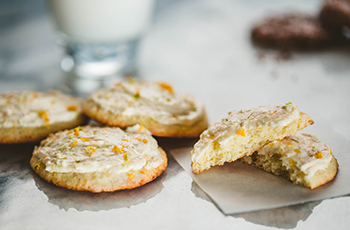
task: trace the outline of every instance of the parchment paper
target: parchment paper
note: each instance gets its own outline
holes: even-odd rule
[[[216,166],[197,175],[192,173],[191,166],[190,155],[191,147],[170,150],[171,154],[200,187],[205,191],[225,214],[233,214],[274,208],[297,204],[350,194],[350,143],[333,129],[329,127],[316,126],[308,128],[305,132],[317,135],[322,141],[332,147],[334,155],[338,161],[339,165],[339,170],[334,180],[318,188],[311,190],[302,186],[293,184],[284,178],[278,177],[251,166],[246,165],[240,162],[227,163],[223,166]]]

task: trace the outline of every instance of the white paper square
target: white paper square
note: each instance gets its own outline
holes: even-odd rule
[[[313,190],[307,188],[299,185],[295,185],[291,182],[281,177],[278,177],[251,166],[246,165],[240,162],[227,163],[223,166],[216,166],[197,175],[192,173],[190,155],[191,147],[170,150],[171,154],[200,187],[205,191],[225,214],[233,214],[274,208],[297,204],[350,194],[350,144],[345,138],[329,127],[313,126],[304,131],[316,135],[324,142],[332,147],[334,155],[338,161],[339,165],[338,173],[333,181]]]

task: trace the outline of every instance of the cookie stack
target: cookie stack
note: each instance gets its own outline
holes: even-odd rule
[[[350,23],[350,1],[346,0],[326,0],[323,5],[318,16],[300,14],[298,13],[294,13],[266,18],[260,23],[254,26],[251,32],[251,39],[256,44],[263,47],[275,48],[283,51],[298,50],[302,51],[309,50],[313,50],[336,45],[342,45],[346,44],[348,35],[344,32],[349,31]]]
[[[191,153],[191,161],[192,171],[197,174],[216,165],[222,165],[226,162],[230,162],[240,159],[245,163],[252,165],[279,176],[283,176],[295,183],[303,185],[309,188],[313,189],[333,179],[337,172],[338,165],[329,146],[322,143],[316,136],[307,134],[297,134],[297,132],[314,123],[310,116],[300,111],[297,106],[291,103],[278,106],[262,106],[257,108],[230,112],[227,117],[211,126],[201,134],[200,139],[195,145]]]
[[[205,110],[201,102],[191,95],[177,95],[169,84],[162,82],[153,82],[139,81],[129,78],[124,82],[120,82],[109,88],[99,90],[91,94],[89,98],[84,101],[78,98],[66,95],[56,91],[44,92],[13,92],[0,95],[0,143],[9,144],[43,141],[35,148],[30,164],[34,171],[45,180],[59,186],[75,190],[80,190],[94,192],[113,191],[138,187],[153,180],[161,174],[167,167],[167,156],[152,135],[166,137],[196,137],[208,127],[208,123]],[[88,117],[100,122],[102,126],[82,126],[88,123]]]

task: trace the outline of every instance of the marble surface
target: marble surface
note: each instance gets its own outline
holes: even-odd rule
[[[239,0],[158,0],[153,26],[142,43],[139,60],[141,77],[148,80],[162,80],[170,82],[177,91],[195,94],[205,103],[211,124],[219,120],[229,111],[271,104],[281,104],[291,101],[315,120],[315,125],[321,124],[331,128],[350,141],[350,90],[350,47],[344,47],[306,53],[297,53],[287,60],[280,60],[278,52],[263,51],[253,46],[249,40],[249,30],[253,23],[268,15],[296,10],[313,14],[318,12],[321,1]],[[281,208],[234,215],[224,215],[169,154],[169,167],[158,179],[151,183],[135,190],[99,194],[71,191],[48,184],[33,173],[29,166],[30,154],[35,145],[0,145],[0,229],[161,229],[330,229],[347,229],[350,224],[350,196],[345,196]],[[55,38],[54,28],[43,0],[1,0],[0,5],[0,94],[9,90],[43,90],[57,88],[64,76],[59,65],[63,52],[54,42]],[[196,140],[172,140],[160,138],[159,143],[167,150],[191,145]]]

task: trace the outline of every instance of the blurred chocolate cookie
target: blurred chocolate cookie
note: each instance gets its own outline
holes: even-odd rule
[[[334,36],[322,27],[316,17],[299,14],[286,14],[288,15],[276,16],[267,18],[253,28],[251,34],[252,41],[256,44],[260,46],[280,49],[283,50],[300,50],[320,48],[331,44]]]
[[[319,17],[321,24],[328,29],[333,30],[338,30],[342,28],[344,26],[350,27],[350,0],[328,0],[323,4]]]

